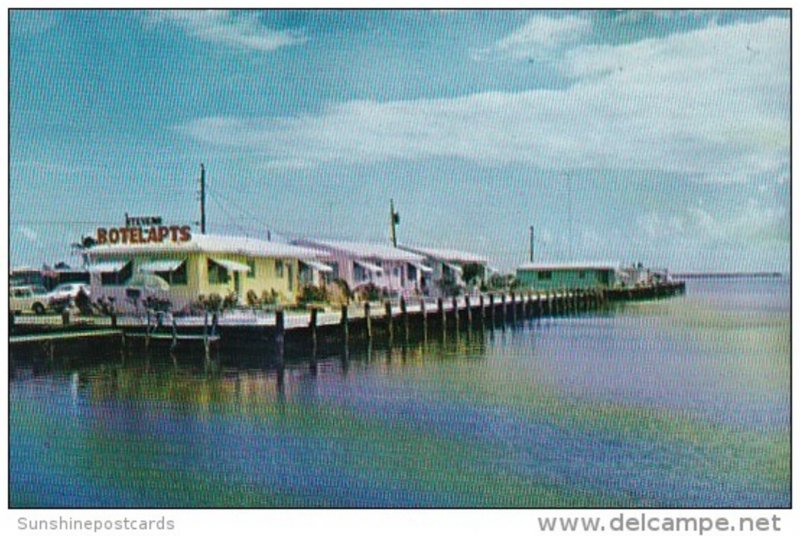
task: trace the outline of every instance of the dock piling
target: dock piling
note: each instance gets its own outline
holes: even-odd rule
[[[275,334],[274,338],[275,344],[275,350],[276,360],[279,366],[282,366],[284,362],[285,342],[285,331],[284,312],[282,308],[278,308],[275,312]]]
[[[427,315],[426,304],[424,298],[420,298],[420,310],[422,318],[423,326],[423,335],[425,339],[427,339],[428,329],[428,320]]]
[[[385,300],[385,317],[390,346],[393,341],[394,335],[394,331],[392,313],[391,303],[389,300]]]
[[[316,307],[312,307],[310,311],[309,328],[311,333],[312,349],[312,354],[316,356],[317,346],[317,334],[318,314],[318,310]]]
[[[409,339],[409,321],[405,299],[401,295],[400,300],[400,305],[401,317],[403,325],[405,342],[408,343]]]
[[[340,321],[342,330],[342,333],[345,345],[347,346],[349,342],[349,332],[348,309],[348,305],[344,303],[341,307],[341,317]]]
[[[443,334],[446,332],[446,313],[444,308],[443,297],[439,297],[437,300],[438,314],[440,319],[440,323]]]
[[[368,300],[364,304],[365,328],[366,332],[366,336],[370,341],[373,335],[372,330],[372,322],[370,308],[370,304]]]

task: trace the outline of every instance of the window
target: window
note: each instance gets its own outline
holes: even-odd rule
[[[216,263],[210,259],[207,260],[208,280],[209,284],[226,284],[229,280],[229,276],[228,272],[226,268]]]
[[[120,286],[125,284],[132,276],[132,262],[128,261],[119,271],[113,272],[107,272],[101,273],[101,284],[104,286]]]
[[[538,280],[542,281],[545,280],[551,280],[552,278],[552,272],[550,271],[541,271],[539,272],[538,273]]]
[[[252,279],[256,278],[256,264],[255,259],[249,258],[248,258],[246,262],[250,270],[247,274],[247,278]]]
[[[281,278],[284,276],[284,264],[282,260],[277,260],[276,259],[275,264],[276,277]]]
[[[289,263],[287,263],[286,268],[287,266],[288,284],[288,291],[292,291],[294,286],[293,275],[293,264]]]
[[[417,278],[417,270],[415,266],[409,264],[407,267],[407,271],[408,279],[411,280],[416,280]]]
[[[184,260],[176,269],[172,271],[155,272],[153,273],[166,281],[171,285],[186,285],[188,281],[186,262]]]
[[[327,264],[332,268],[332,272],[330,272],[330,277],[335,280],[340,278],[339,271],[339,267],[338,263],[334,262],[331,262]]]
[[[354,278],[356,282],[360,282],[365,281],[369,279],[369,272],[362,266],[360,264],[354,263]]]

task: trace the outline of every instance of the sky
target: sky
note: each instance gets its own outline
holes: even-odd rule
[[[10,90],[9,233],[11,266],[81,262],[69,246],[102,226],[122,226],[125,215],[161,215],[167,222],[195,225],[199,219],[198,180],[201,161],[207,169],[207,231],[276,239],[308,237],[388,242],[390,198],[401,216],[397,239],[404,244],[461,249],[488,256],[495,267],[509,271],[528,258],[529,226],[535,227],[535,260],[640,262],[677,271],[788,271],[790,260],[790,24],[787,11],[574,11],[570,10],[424,11],[14,11],[10,13]]]

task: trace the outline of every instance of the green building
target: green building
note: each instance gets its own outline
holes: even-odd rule
[[[527,263],[518,267],[516,276],[518,281],[525,287],[537,290],[569,289],[582,288],[611,287],[615,285],[617,266],[612,263],[579,263],[561,264]]]

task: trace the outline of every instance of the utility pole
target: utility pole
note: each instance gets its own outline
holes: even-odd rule
[[[534,227],[532,224],[530,227],[530,233],[529,254],[529,262],[533,263],[534,259]]]
[[[396,230],[396,225],[398,225],[400,221],[399,217],[399,213],[396,212],[394,208],[393,199],[390,199],[390,227],[391,233],[390,235],[391,241],[394,247],[397,247]]]
[[[205,169],[203,164],[201,162],[200,167],[200,177],[199,181],[200,187],[200,230],[201,234],[205,234],[206,223],[205,208]]]

